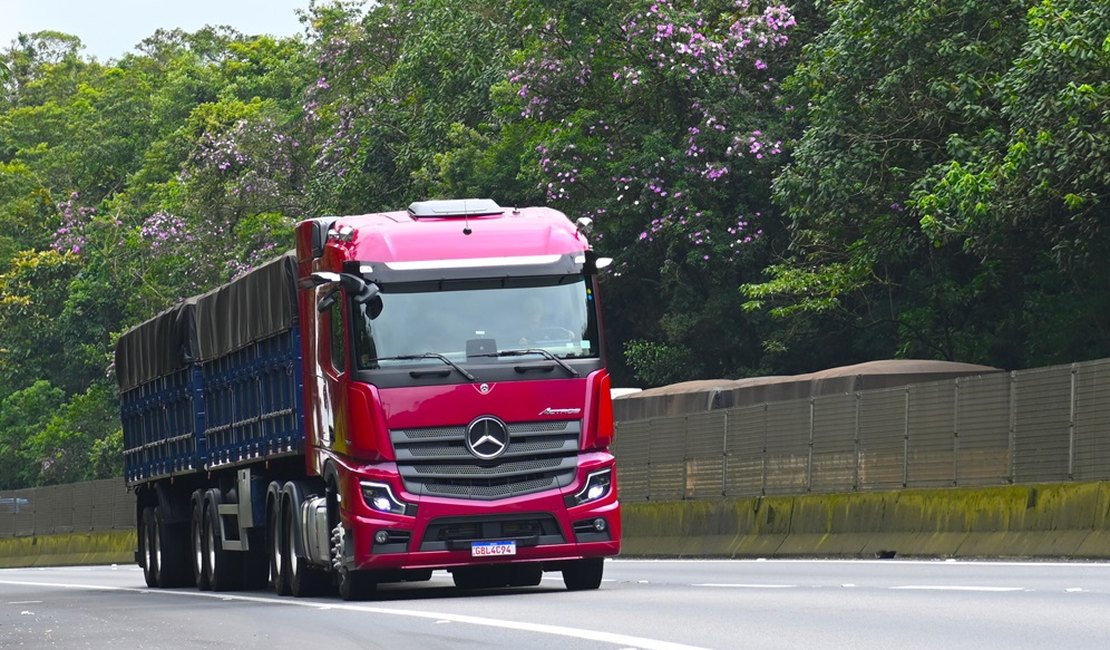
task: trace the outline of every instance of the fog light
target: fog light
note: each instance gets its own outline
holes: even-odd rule
[[[599,517],[593,521],[593,525],[594,529],[598,532],[603,532],[606,528],[607,525],[604,519]]]
[[[374,539],[376,543],[381,544],[385,544],[389,539],[389,535],[387,531],[383,530],[379,530],[375,535]]]

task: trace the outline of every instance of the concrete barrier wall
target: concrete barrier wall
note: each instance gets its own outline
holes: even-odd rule
[[[727,558],[848,557],[977,557],[1110,559],[1110,481],[1067,484],[895,491],[879,493],[821,494],[746,498],[724,501],[693,501],[627,504],[623,505],[624,555],[634,557],[723,557]]]
[[[136,535],[134,530],[113,530],[111,531],[89,532],[23,537],[0,538],[0,568],[45,566],[112,564],[133,564],[136,545]]]
[[[899,557],[1110,559],[1110,481],[1022,486],[756,497],[729,500],[629,503],[623,505],[624,557],[698,557],[743,558],[842,557],[851,558]],[[0,539],[0,567],[132,563],[136,542],[133,529]]]

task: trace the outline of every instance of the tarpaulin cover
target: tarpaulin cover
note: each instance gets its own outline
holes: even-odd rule
[[[650,389],[614,399],[614,418],[619,421],[639,420],[655,417],[681,415],[756,404],[908,385],[915,383],[942,380],[965,376],[1000,372],[998,368],[967,363],[927,360],[880,360],[799,375],[759,377],[733,380],[724,379],[691,381]]]
[[[152,380],[172,373],[194,362],[208,361],[293,327],[297,318],[295,253],[289,252],[210,292],[190,298],[125,332],[116,346],[115,373],[122,392]]]
[[[171,307],[152,318],[124,332],[117,343],[115,355],[115,373],[122,393],[156,378],[170,374],[184,367],[197,358],[199,348],[195,318],[195,301],[190,299]]]
[[[296,273],[296,258],[294,253],[289,252],[251,271],[245,275],[197,298],[196,317],[200,344],[199,357],[202,362],[216,358],[293,327],[297,318]]]

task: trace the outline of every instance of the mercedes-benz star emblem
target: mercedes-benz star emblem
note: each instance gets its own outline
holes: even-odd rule
[[[505,452],[509,444],[509,434],[505,424],[497,418],[490,416],[482,416],[471,422],[467,428],[465,442],[467,450],[476,457],[485,460],[492,460]]]

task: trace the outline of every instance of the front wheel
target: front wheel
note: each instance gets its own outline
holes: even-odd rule
[[[570,562],[562,570],[565,587],[571,591],[597,589],[601,584],[604,567],[604,558],[589,558]]]

